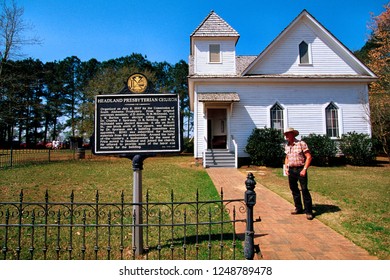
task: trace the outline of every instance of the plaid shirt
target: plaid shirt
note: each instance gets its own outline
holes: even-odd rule
[[[308,146],[307,145],[304,141],[300,141],[296,139],[295,139],[294,143],[291,146],[287,144],[285,147],[285,152],[287,156],[288,161],[288,165],[291,167],[297,167],[304,166],[306,158],[304,154],[305,152],[309,150]]]

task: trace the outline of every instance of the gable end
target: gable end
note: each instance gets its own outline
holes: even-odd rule
[[[304,9],[300,15],[293,20],[258,56],[243,72],[242,75],[310,75],[315,75],[364,76],[372,78],[376,78],[375,74],[359,60],[355,57],[351,51],[347,48],[324,27],[312,16]]]

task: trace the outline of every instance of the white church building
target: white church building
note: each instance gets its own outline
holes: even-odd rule
[[[260,54],[252,56],[240,56],[236,54],[236,45],[241,35],[212,10],[190,36],[189,76],[188,80],[191,109],[194,114],[194,158],[202,160],[204,167],[221,166],[239,167],[239,159],[250,157],[244,150],[248,139],[254,128],[272,127],[282,131],[288,127],[292,127],[300,131],[300,136],[305,136],[311,133],[327,135],[333,139],[338,139],[347,132],[353,132],[371,134],[371,128],[367,118],[368,96],[368,84],[376,79],[376,75],[361,62],[336,38],[309,13],[304,9]]]

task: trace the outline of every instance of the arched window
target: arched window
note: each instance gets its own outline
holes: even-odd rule
[[[283,109],[281,105],[277,103],[276,103],[271,107],[270,112],[271,128],[277,129],[281,131],[283,134],[284,130],[284,122]]]
[[[304,41],[302,41],[299,45],[299,52],[300,60],[300,64],[308,64],[310,63],[309,54],[309,45]]]
[[[327,136],[335,138],[335,137],[338,138],[339,136],[339,130],[338,111],[338,107],[332,102],[326,107],[325,111],[326,119],[326,128]]]

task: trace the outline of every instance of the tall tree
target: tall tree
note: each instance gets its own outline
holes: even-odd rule
[[[371,36],[369,40],[370,48],[367,53],[368,65],[376,74],[379,79],[371,84],[370,93],[370,115],[373,132],[374,137],[380,141],[383,151],[388,157],[390,162],[390,4],[384,5],[385,11],[377,16],[372,15],[371,32],[372,30]]]
[[[65,101],[65,112],[69,118],[69,125],[68,125],[71,129],[71,137],[79,136],[76,133],[76,120],[77,108],[79,104],[80,98],[80,88],[79,71],[81,62],[79,58],[75,56],[70,56],[59,62],[60,72],[62,83],[62,91]]]
[[[18,141],[24,141],[28,144],[38,143],[39,137],[39,131],[41,126],[42,114],[41,105],[43,88],[42,73],[43,65],[39,60],[28,59],[17,61],[8,61],[3,70],[2,85],[3,101],[0,105],[0,117],[6,122],[7,128],[7,142],[13,141],[14,131],[18,131]],[[4,137],[2,141],[6,140]],[[5,126],[0,126],[0,128]]]
[[[126,82],[129,76],[133,73],[143,73],[147,78],[150,84],[154,86],[157,81],[155,72],[147,69],[138,68],[139,65],[146,65],[143,63],[139,64],[138,62],[134,63],[126,63],[130,60],[124,58],[114,60],[110,60],[101,64],[98,70],[92,79],[90,79],[88,84],[85,88],[85,99],[87,103],[81,105],[84,111],[85,116],[83,126],[84,124],[84,130],[87,135],[92,135],[94,127],[93,121],[94,119],[94,99],[96,95],[118,93],[126,86]],[[143,60],[143,56],[135,56],[133,53],[132,57],[137,57]],[[128,61],[125,63],[122,61]]]
[[[372,47],[368,52],[368,66],[375,72],[379,79],[371,85],[371,94],[379,94],[384,93],[389,91],[390,87],[390,18],[390,4],[386,4],[384,12],[377,16],[372,15],[372,22],[370,27],[372,31],[371,37],[369,41]]]
[[[80,95],[80,103],[78,107],[78,114],[76,120],[76,126],[81,136],[86,137],[90,135],[91,131],[93,131],[93,124],[94,118],[88,113],[93,110],[93,103],[94,99],[90,97],[87,93],[88,85],[89,81],[97,74],[100,68],[101,63],[95,59],[91,59],[86,62],[82,62],[80,66],[78,75]]]
[[[22,46],[40,43],[40,39],[36,37],[27,37],[25,34],[27,31],[32,30],[32,26],[28,24],[23,20],[24,8],[18,7],[16,3],[12,0],[10,5],[7,5],[6,1],[3,0],[1,4],[0,25],[0,78],[2,72],[3,66],[10,58],[14,57],[16,58],[22,55],[20,52]]]
[[[59,134],[58,130],[59,120],[60,117],[64,116],[65,105],[66,103],[65,97],[63,93],[63,84],[61,70],[58,62],[47,62],[44,66],[44,79],[45,83],[44,98],[44,113],[45,117],[44,126],[44,140],[45,142],[57,139]]]
[[[43,118],[42,109],[43,83],[42,75],[43,69],[43,64],[40,60],[26,59],[27,60],[16,61],[15,64],[17,68],[18,76],[13,84],[18,84],[19,90],[19,95],[22,102],[19,107],[19,111],[23,114],[19,121],[19,140],[21,141],[23,137],[27,145],[33,147],[40,141],[41,137],[41,131],[40,133],[41,123]]]
[[[20,52],[22,46],[32,44],[40,43],[40,40],[36,37],[30,37],[26,36],[26,32],[32,30],[32,26],[26,23],[23,19],[24,9],[20,7],[12,0],[9,5],[6,0],[2,0],[0,4],[0,102],[0,142],[11,142],[13,137],[13,131],[15,124],[15,115],[12,114],[12,108],[14,101],[18,99],[18,97],[12,95],[17,93],[11,88],[6,86],[12,79],[12,74],[4,78],[3,71],[10,59],[19,57],[22,55]],[[9,67],[13,67],[13,65],[8,65]]]
[[[190,110],[190,103],[188,92],[188,84],[187,80],[188,74],[188,64],[183,60],[181,60],[173,66],[169,75],[173,81],[172,82],[172,88],[173,92],[178,93],[180,100],[180,104],[181,114],[183,117],[183,129],[187,134],[186,136],[188,139],[193,128],[192,125],[193,125],[192,114]]]

